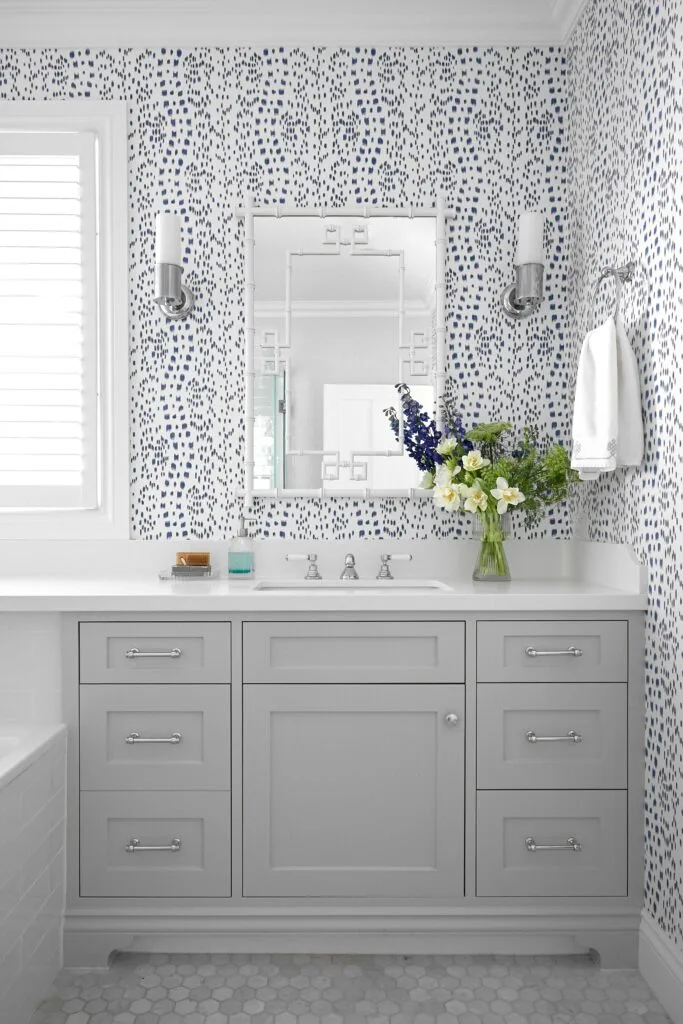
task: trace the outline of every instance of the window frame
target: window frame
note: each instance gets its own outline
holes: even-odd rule
[[[120,539],[129,537],[129,443],[128,266],[127,112],[125,101],[0,101],[0,129],[11,132],[91,132],[97,137],[97,247],[99,271],[97,283],[97,324],[98,394],[90,397],[99,403],[98,462],[99,492],[96,507],[80,509],[34,509],[23,511],[0,509],[0,539]]]

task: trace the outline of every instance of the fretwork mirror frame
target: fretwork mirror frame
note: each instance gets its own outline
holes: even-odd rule
[[[435,254],[434,283],[434,338],[435,354],[431,369],[437,427],[443,427],[443,404],[446,374],[446,323],[445,312],[447,219],[453,215],[447,210],[443,197],[438,197],[433,207],[377,207],[372,205],[345,207],[289,207],[279,204],[257,207],[251,197],[247,197],[244,205],[235,212],[244,222],[244,266],[245,386],[244,390],[245,414],[244,506],[250,508],[255,498],[300,498],[351,497],[360,500],[379,497],[414,498],[429,498],[432,492],[418,488],[375,489],[371,488],[327,489],[323,478],[319,488],[302,489],[283,487],[254,490],[255,386],[256,377],[255,270],[255,222],[258,217],[281,218],[299,217],[342,218],[431,218],[434,222]],[[402,415],[400,416],[397,448],[384,451],[350,452],[352,474],[355,458],[405,455]],[[334,452],[316,451],[302,453],[334,457]],[[403,317],[399,315],[399,346],[402,345]],[[291,313],[287,313],[286,332],[291,329]],[[277,367],[278,354],[276,350],[274,358]]]

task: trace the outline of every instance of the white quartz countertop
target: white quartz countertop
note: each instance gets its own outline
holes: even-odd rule
[[[451,589],[415,592],[405,589],[366,593],[354,588],[317,592],[314,588],[295,591],[257,590],[253,583],[222,580],[173,583],[146,577],[100,577],[96,579],[59,576],[0,577],[0,611],[123,612],[224,612],[229,613],[340,612],[420,612],[517,611],[622,611],[645,609],[648,600],[644,594],[574,579],[530,579],[501,583],[476,583],[461,580],[443,581]]]
[[[507,545],[512,578],[511,583],[473,583],[470,576],[478,547],[469,541],[382,542],[378,541],[310,541],[303,543],[273,540],[254,542],[257,573],[255,580],[160,581],[158,571],[172,564],[176,550],[210,550],[215,568],[227,566],[227,543],[129,542],[0,543],[0,612],[161,613],[386,613],[543,612],[638,611],[647,607],[646,573],[629,546],[576,541],[509,541]],[[286,560],[288,555],[315,552],[324,581],[302,589],[306,562]],[[381,554],[410,552],[412,560],[391,562],[396,581],[395,588],[376,580]],[[338,585],[346,553],[354,552],[361,584]],[[265,580],[288,588],[283,591],[260,589]],[[428,581],[434,589],[408,589]]]

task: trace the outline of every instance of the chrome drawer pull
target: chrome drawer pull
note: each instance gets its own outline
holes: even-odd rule
[[[529,645],[525,650],[526,655],[531,658],[542,657],[561,657],[566,656],[579,657],[583,656],[583,650],[574,646],[570,646],[565,650],[551,650],[547,651],[539,650]]]
[[[179,744],[182,740],[182,734],[178,732],[174,732],[170,737],[142,737],[137,731],[132,731],[125,739],[126,744],[135,744],[139,743],[144,744]]]
[[[130,853],[143,852],[179,852],[181,848],[181,840],[178,838],[173,838],[169,845],[162,845],[158,846],[150,845],[141,846],[139,838],[131,838],[128,844],[125,848],[126,852]]]
[[[458,724],[459,720],[459,716],[455,713],[450,713],[444,716],[444,720],[446,724],[450,726],[454,726]]]
[[[533,730],[526,733],[526,738],[528,743],[551,742],[562,742],[581,743],[583,740],[583,736],[572,729],[566,735],[558,736],[538,736]]]
[[[582,849],[582,844],[572,837],[567,838],[565,844],[559,845],[538,845],[533,837],[527,837],[525,841],[526,849],[533,853],[541,851],[557,851],[580,852]]]
[[[171,651],[149,652],[145,652],[141,651],[137,648],[132,648],[127,651],[125,655],[127,659],[150,658],[170,658],[174,659],[179,658],[182,654],[182,649],[175,647]]]

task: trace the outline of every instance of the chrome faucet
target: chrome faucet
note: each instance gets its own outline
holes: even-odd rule
[[[355,557],[350,553],[345,556],[344,568],[340,576],[340,580],[358,580],[359,577],[355,567]]]
[[[381,566],[376,578],[379,580],[393,580],[394,578],[389,565],[390,561],[412,561],[412,554],[392,554],[386,553],[381,555]]]
[[[287,561],[301,561],[306,560],[308,564],[307,571],[304,580],[322,580],[317,563],[317,554],[311,553],[306,555],[291,553],[284,556]]]

